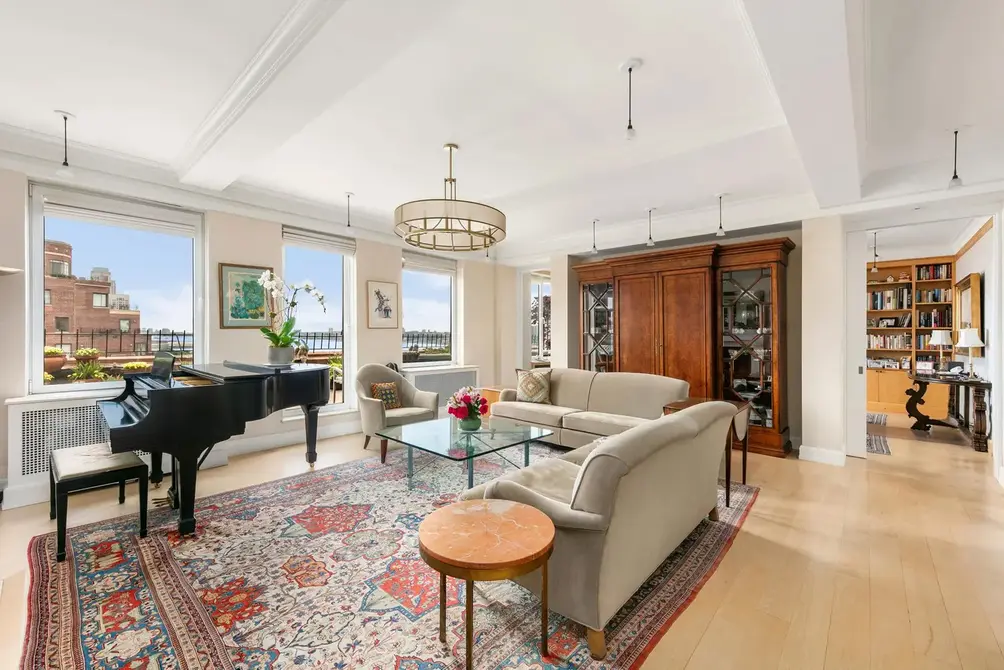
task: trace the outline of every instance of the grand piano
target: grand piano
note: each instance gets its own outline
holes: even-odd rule
[[[166,352],[158,352],[151,372],[125,375],[125,390],[115,399],[98,401],[98,406],[108,424],[112,452],[147,451],[152,455],[151,481],[158,485],[163,480],[162,453],[172,457],[172,483],[166,498],[171,507],[179,510],[178,528],[181,535],[195,534],[196,524],[194,510],[198,469],[215,445],[235,435],[244,434],[246,422],[262,419],[279,410],[299,406],[305,414],[306,434],[306,460],[312,469],[316,460],[317,410],[329,401],[329,366],[313,364],[295,364],[287,368],[276,368],[225,361],[221,364],[180,365],[176,370],[174,356]]]

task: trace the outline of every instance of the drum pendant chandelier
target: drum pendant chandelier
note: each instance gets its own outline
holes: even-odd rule
[[[484,251],[503,240],[506,235],[506,217],[500,210],[482,203],[457,199],[456,179],[453,175],[453,152],[459,148],[456,144],[447,144],[443,147],[449,152],[449,172],[444,181],[443,199],[425,199],[408,202],[396,207],[394,218],[396,234],[410,245],[426,250],[467,252],[472,251]]]

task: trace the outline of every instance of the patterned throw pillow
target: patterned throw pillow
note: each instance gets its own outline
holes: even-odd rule
[[[550,404],[550,382],[551,370],[534,369],[536,370],[517,370],[517,401],[541,404]]]
[[[371,384],[371,394],[373,398],[378,399],[382,401],[385,409],[394,409],[402,407],[398,392],[398,388],[396,382],[384,382],[382,383],[375,383]]]

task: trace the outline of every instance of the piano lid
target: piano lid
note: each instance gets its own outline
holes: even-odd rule
[[[294,364],[288,368],[273,368],[263,365],[258,365],[229,361],[221,363],[197,364],[180,366],[181,370],[200,376],[226,381],[231,380],[235,381],[267,378],[279,374],[291,374],[328,369],[329,366],[321,364]]]

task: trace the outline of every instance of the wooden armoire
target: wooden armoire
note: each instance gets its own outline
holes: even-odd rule
[[[583,369],[659,374],[689,381],[691,397],[743,399],[751,402],[750,450],[781,457],[790,451],[786,396],[785,292],[787,257],[794,245],[788,237],[724,245],[712,244],[605,258],[575,266],[580,286],[580,365]]]

